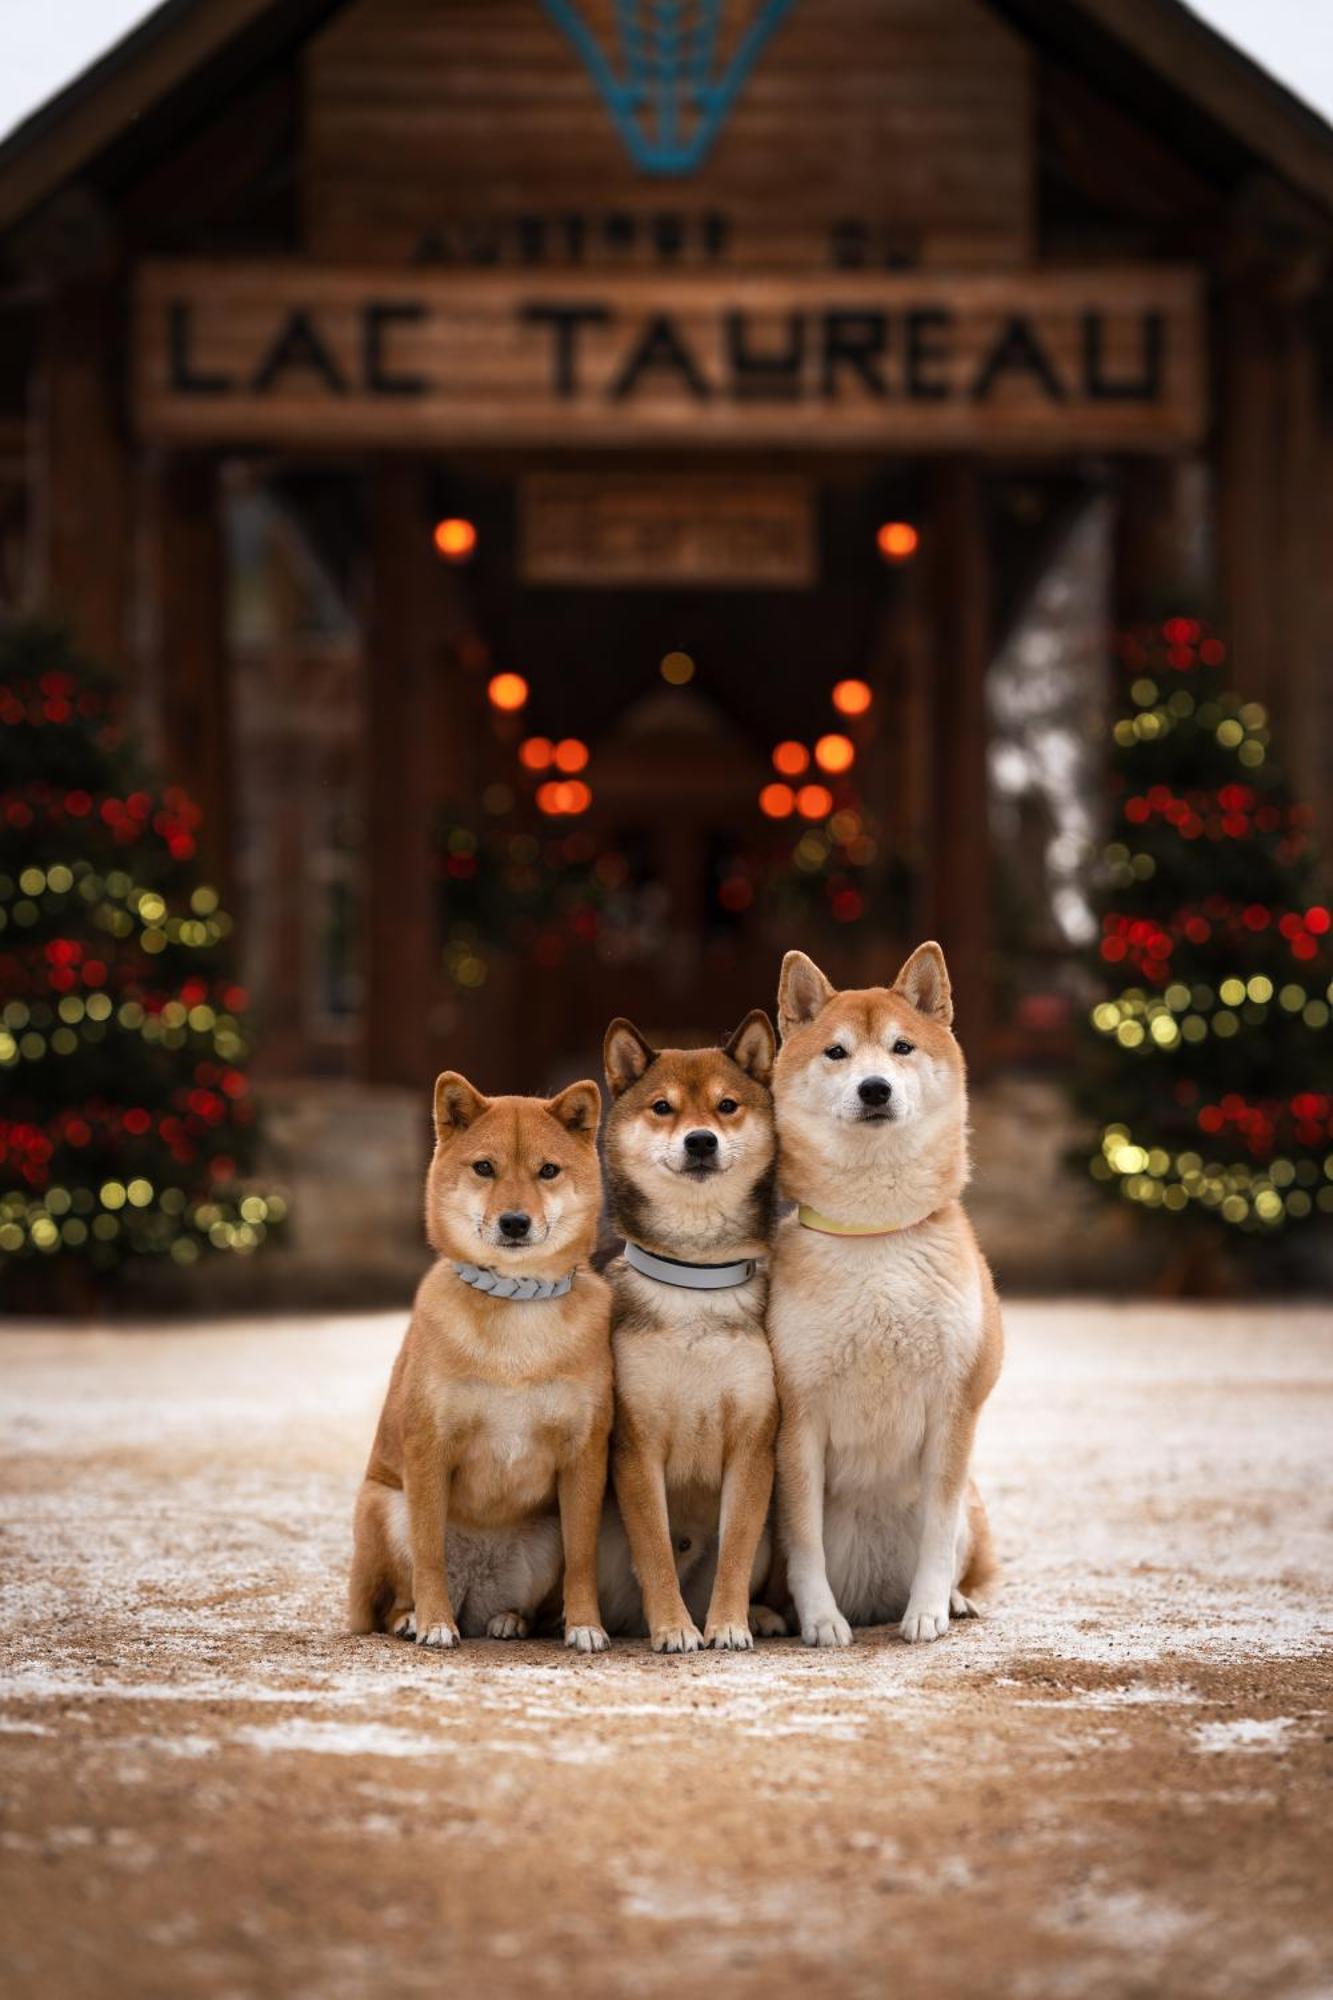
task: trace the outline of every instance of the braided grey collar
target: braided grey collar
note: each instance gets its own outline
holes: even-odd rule
[[[704,1290],[735,1288],[749,1281],[756,1269],[755,1259],[745,1259],[719,1265],[686,1263],[650,1252],[633,1242],[627,1241],[623,1252],[626,1263],[641,1274],[681,1288]]]
[[[463,1282],[476,1290],[499,1299],[525,1301],[543,1301],[563,1297],[571,1288],[574,1278],[573,1270],[558,1279],[502,1275],[493,1269],[469,1263],[453,1262],[453,1269]]]

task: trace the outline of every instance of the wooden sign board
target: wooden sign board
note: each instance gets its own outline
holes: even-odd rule
[[[423,273],[407,277],[295,264],[178,262],[144,266],[137,287],[135,335],[136,412],[142,434],[162,441],[417,449],[485,445],[754,445],[882,450],[1166,450],[1195,442],[1204,426],[1205,390],[1199,285],[1191,271],[1157,266],[950,274],[838,274],[779,277],[708,273],[533,276]]]
[[[553,472],[528,476],[521,484],[521,574],[527,584],[564,586],[809,587],[817,575],[815,512],[810,484],[797,477],[762,478],[704,474],[593,474]]]

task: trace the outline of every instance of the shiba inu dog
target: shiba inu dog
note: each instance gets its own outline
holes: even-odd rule
[[[558,1612],[562,1574],[565,1642],[581,1652],[598,1652],[608,1644],[597,1601],[596,1558],[613,1406],[608,1287],[589,1267],[602,1192],[595,1144],[602,1102],[594,1081],[577,1082],[553,1098],[485,1097],[460,1075],[446,1071],[434,1087],[436,1145],[426,1184],[426,1230],[440,1259],[423,1280],[396,1364],[357,1505],[349,1608],[352,1631],[389,1630],[431,1647],[452,1648],[462,1634],[514,1639]]]
[[[748,1016],[724,1048],[655,1051],[631,1023],[619,1018],[606,1031],[604,1055],[612,1103],[607,1126],[608,1190],[613,1223],[626,1237],[624,1253],[611,1264],[616,1400],[612,1453],[614,1486],[628,1551],[610,1509],[603,1536],[603,1578],[612,1629],[647,1629],[654,1651],[751,1647],[750,1597],[769,1565],[767,1518],[772,1488],[778,1405],[764,1322],[767,1253],[773,1214],[775,1145],[769,1081],[775,1053],[774,1029],[762,1011]],[[781,1620],[755,1607],[764,1631],[783,1630]]]
[[[994,1285],[959,1199],[968,1176],[966,1070],[953,1034],[950,984],[943,954],[933,941],[911,954],[891,987],[837,992],[807,956],[791,951],[783,962],[779,995],[780,1048],[774,1078],[782,1192],[801,1204],[778,1228],[768,1322],[782,1409],[778,1456],[779,1511],[790,1591],[807,1645],[846,1646],[853,1627],[898,1619],[908,1642],[933,1640],[947,1631],[949,1617],[975,1614],[972,1598],[993,1567],[986,1515],[968,1474],[975,1423],[1001,1367],[1002,1331]]]

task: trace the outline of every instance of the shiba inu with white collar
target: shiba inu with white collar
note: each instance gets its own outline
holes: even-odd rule
[[[765,1633],[785,1629],[773,1612],[751,1603],[752,1585],[767,1575],[777,1397],[764,1323],[767,1253],[773,1218],[775,1141],[769,1084],[776,1042],[769,1018],[756,1009],[723,1048],[656,1051],[626,1019],[612,1022],[605,1039],[605,1068],[613,1102],[607,1125],[608,1190],[612,1220],[626,1238],[625,1250],[607,1269],[614,1296],[615,1416],[611,1462],[619,1514],[609,1508],[602,1536],[602,1593],[611,1630],[647,1628],[654,1651],[750,1648],[752,1618]]]
[[[800,1205],[779,1227],[774,1252],[768,1322],[782,1412],[778,1449],[778,1503],[789,1588],[807,1645],[850,1644],[853,1626],[899,1620],[907,1642],[931,1641],[947,1632],[950,1617],[976,1614],[972,1596],[993,1569],[988,1524],[968,1471],[976,1420],[1002,1365],[1002,1329],[994,1283],[959,1200],[968,1176],[966,1070],[953,1033],[951,989],[941,948],[931,941],[911,954],[891,987],[837,992],[808,956],[790,951],[782,964],[778,1004],[781,1045],[774,1076],[781,1191]]]
[[[451,1648],[463,1635],[511,1639],[560,1617],[562,1582],[565,1642],[580,1652],[600,1652],[607,1644],[597,1598],[596,1565],[612,1409],[608,1287],[589,1267],[602,1193],[595,1143],[602,1101],[594,1081],[576,1082],[552,1099],[485,1097],[456,1072],[444,1073],[435,1088],[436,1146],[426,1185],[426,1234],[440,1257],[419,1287],[410,1324],[394,1370],[357,1504],[349,1609],[352,1632],[387,1630],[431,1647]]]

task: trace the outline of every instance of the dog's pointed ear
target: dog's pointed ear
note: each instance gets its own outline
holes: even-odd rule
[[[776,1054],[775,1032],[767,1014],[761,1009],[754,1009],[746,1016],[725,1046],[724,1053],[756,1082],[766,1087],[770,1082]]]
[[[604,1040],[604,1066],[608,1087],[613,1098],[617,1098],[641,1078],[656,1059],[656,1053],[631,1022],[619,1016],[608,1027]]]
[[[445,1071],[437,1078],[434,1094],[434,1120],[437,1139],[441,1142],[467,1129],[489,1106],[490,1100],[485,1097],[459,1072]]]
[[[546,1103],[546,1109],[571,1135],[585,1140],[590,1144],[595,1142],[601,1115],[601,1095],[597,1083],[590,1079],[583,1079],[568,1086]]]
[[[785,1040],[798,1028],[813,1020],[835,995],[835,989],[811,959],[801,952],[793,950],[785,955],[781,970],[778,995],[778,1024],[780,1033]]]
[[[943,952],[939,944],[932,940],[920,945],[909,957],[900,970],[894,983],[894,990],[901,993],[918,1012],[947,1026],[952,1025],[953,1013],[951,985]]]

